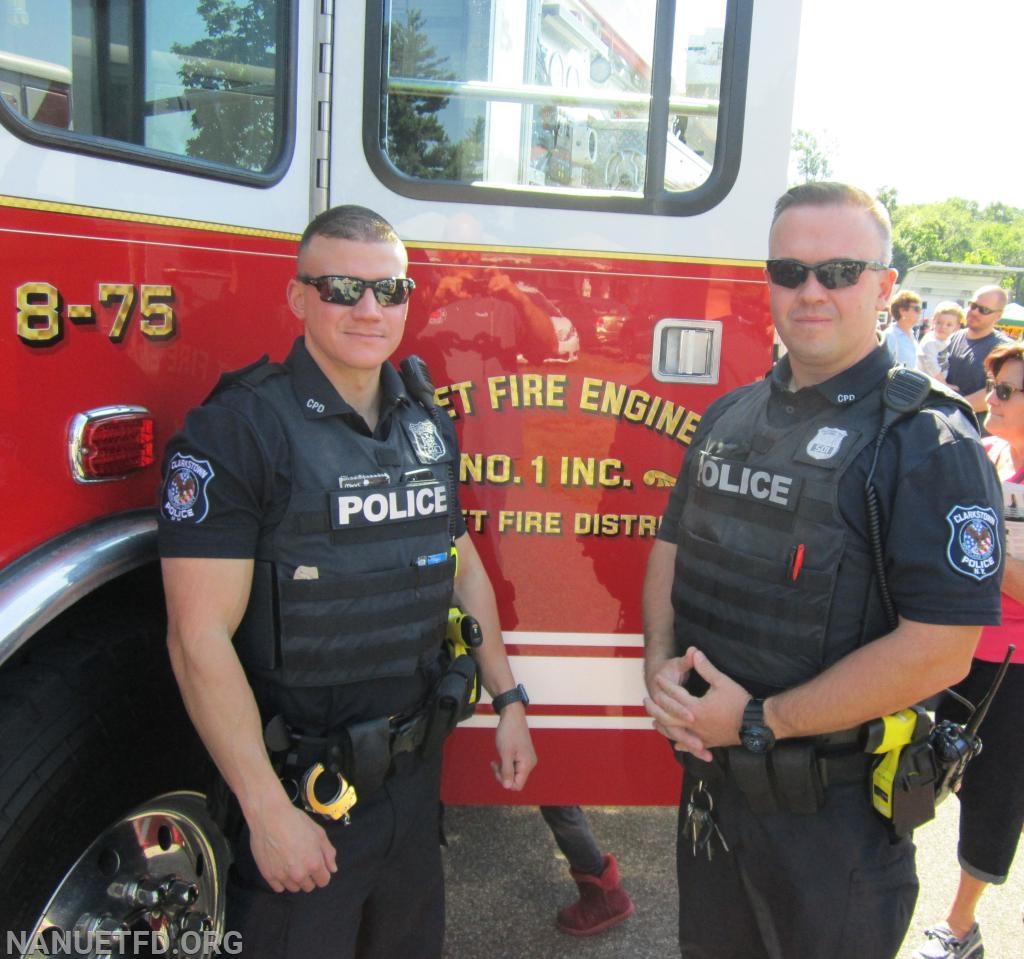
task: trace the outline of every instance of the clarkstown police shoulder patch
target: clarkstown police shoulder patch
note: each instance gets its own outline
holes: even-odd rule
[[[161,514],[169,521],[180,522],[201,523],[208,513],[209,505],[207,494],[208,485],[215,475],[209,461],[198,459],[190,455],[174,454],[169,462],[162,495]]]
[[[413,445],[416,456],[421,463],[429,464],[438,462],[445,458],[447,451],[443,440],[434,423],[430,421],[420,421],[406,425],[407,432]]]
[[[951,531],[947,551],[947,556],[951,566],[957,571],[979,581],[995,574],[1000,566],[1002,548],[999,537],[999,525],[997,515],[991,507],[956,505],[946,516]]]

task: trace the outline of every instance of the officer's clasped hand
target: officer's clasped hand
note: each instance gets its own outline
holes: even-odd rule
[[[655,675],[652,694],[643,704],[654,721],[654,728],[673,742],[677,750],[689,753],[705,761],[712,761],[711,747],[738,745],[743,709],[750,696],[749,692],[715,668],[703,653],[691,646],[683,656],[666,661]],[[686,690],[683,685],[692,669],[709,684],[707,691],[702,696],[696,696]]]

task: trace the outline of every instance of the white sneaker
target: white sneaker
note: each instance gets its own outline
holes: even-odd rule
[[[984,959],[984,949],[978,924],[976,922],[962,940],[955,937],[947,923],[942,922],[925,930],[926,942],[912,955],[912,959]]]

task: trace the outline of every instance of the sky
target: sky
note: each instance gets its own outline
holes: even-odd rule
[[[956,195],[985,205],[993,201],[1024,209],[1024,2],[1018,0],[803,0],[803,18],[798,58],[793,128],[811,131],[830,156],[832,178],[853,182],[873,192],[883,186],[894,187],[901,204],[937,202]]]

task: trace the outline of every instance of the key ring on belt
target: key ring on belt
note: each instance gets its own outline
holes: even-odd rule
[[[315,786],[320,777],[327,771],[322,762],[318,762],[308,768],[303,775],[300,787],[300,794],[306,810],[336,821],[343,819],[347,825],[350,821],[349,812],[356,803],[358,798],[354,786],[345,779],[340,772],[335,772],[338,787],[335,795],[324,803],[316,795]]]

